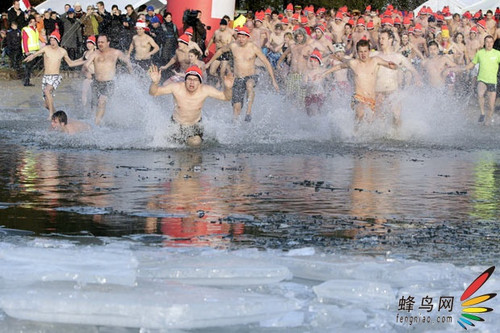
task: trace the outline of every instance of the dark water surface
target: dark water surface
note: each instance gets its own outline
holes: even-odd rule
[[[324,143],[301,141],[274,145],[243,145],[225,146],[209,143],[202,149],[174,149],[152,150],[129,149],[111,150],[72,147],[64,148],[64,144],[49,145],[10,137],[4,126],[0,141],[0,222],[6,228],[31,231],[38,235],[57,237],[82,236],[125,236],[169,246],[207,245],[219,248],[235,248],[251,246],[287,249],[312,245],[324,251],[345,251],[349,253],[384,253],[388,251],[405,257],[437,261],[463,262],[470,259],[456,257],[462,250],[473,251],[486,264],[499,254],[497,226],[499,207],[499,152],[493,149],[486,150],[412,145],[396,141],[382,140],[370,144]]]

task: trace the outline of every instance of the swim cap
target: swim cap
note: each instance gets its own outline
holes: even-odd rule
[[[96,44],[96,37],[94,36],[89,36],[86,41],[87,43],[89,42],[94,44],[95,46]]]
[[[181,35],[178,39],[178,42],[181,42],[187,45],[189,44],[189,37],[185,34]]]
[[[310,56],[310,58],[316,59],[319,63],[321,66],[322,64],[322,56],[319,50],[318,49],[314,49],[314,50]]]
[[[341,52],[345,52],[345,47],[343,43],[335,43],[334,46],[334,53]]]
[[[59,44],[60,40],[61,37],[60,34],[58,31],[54,31],[50,34],[49,39],[52,38],[56,39],[56,40]]]
[[[239,27],[237,34],[240,35],[244,35],[248,37],[250,37],[250,32],[248,27],[244,26],[240,28]]]
[[[146,22],[139,20],[136,23],[135,28],[138,29],[138,28],[142,28],[146,31],[149,31],[150,30],[146,23]]]
[[[186,70],[185,74],[185,78],[186,80],[188,76],[191,75],[197,76],[200,81],[200,83],[203,83],[202,72],[202,71],[198,66],[194,65],[193,65]]]

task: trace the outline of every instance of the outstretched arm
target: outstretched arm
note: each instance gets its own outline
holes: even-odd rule
[[[230,44],[228,44],[218,49],[212,57],[209,62],[206,63],[206,68],[210,68],[210,65],[224,53],[230,51]]]
[[[126,66],[130,74],[131,72],[132,74],[133,70],[132,65],[130,59],[131,58],[124,53],[120,51],[117,52],[119,52],[118,59],[124,63],[125,63]]]
[[[206,89],[208,89],[208,96],[219,100],[223,100],[228,101],[232,99],[232,89],[234,82],[234,77],[231,72],[224,77],[224,91],[220,91],[210,86],[205,86]]]
[[[395,63],[391,61],[386,61],[379,57],[375,57],[377,58],[377,64],[394,70],[398,68],[398,65]]]
[[[160,86],[158,85],[161,79],[161,72],[158,68],[158,67],[154,65],[150,67],[148,72],[152,82],[151,83],[149,91],[149,94],[153,96],[158,96],[172,93],[173,92],[172,88],[175,84],[171,84],[164,86]]]
[[[160,71],[168,69],[169,67],[176,63],[177,59],[177,55],[174,55],[166,65],[159,67]]]
[[[349,68],[349,64],[347,63],[343,63],[336,65],[325,71],[322,75],[322,77],[325,77],[329,75],[338,70],[342,69]]]
[[[75,67],[83,65],[83,64],[87,61],[83,59],[83,57],[79,59],[75,60],[71,60],[68,55],[66,50],[64,50],[64,54],[63,58],[70,68],[71,67]]]
[[[291,47],[288,47],[283,53],[279,59],[277,63],[277,67],[279,67],[284,60],[291,52]]]
[[[42,55],[45,51],[45,47],[41,49],[25,58],[23,61],[24,62],[28,62],[32,61],[35,57]]]

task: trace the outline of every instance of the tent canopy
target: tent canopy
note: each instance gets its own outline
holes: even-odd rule
[[[156,10],[160,9],[166,5],[166,0],[103,0],[107,11],[111,11],[111,6],[116,4],[123,13],[126,5],[130,4],[136,9],[142,5],[148,5],[154,6]],[[70,3],[72,6],[77,2],[79,2],[85,12],[88,5],[95,5],[98,0],[47,0],[35,7],[39,12],[42,8],[46,10],[50,8],[60,14],[64,13],[64,5]]]
[[[461,14],[467,11],[475,12],[481,9],[485,12],[489,9],[495,11],[495,9],[499,4],[498,0],[428,0],[413,11],[417,14],[423,6],[430,7],[434,11],[440,11],[445,6],[449,6],[451,13],[457,13]]]

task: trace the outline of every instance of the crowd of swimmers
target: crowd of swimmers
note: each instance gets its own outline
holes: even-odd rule
[[[151,27],[157,20],[139,18],[135,23],[136,32],[126,52],[109,46],[113,38],[104,33],[88,37],[86,44],[88,49],[81,58],[72,60],[65,49],[59,46],[60,36],[57,30],[48,35],[48,45],[38,50],[28,53],[24,61],[28,63],[38,56],[44,56],[44,72],[42,87],[46,106],[55,127],[65,127],[57,124],[72,123],[54,111],[53,93],[61,81],[60,69],[62,58],[70,67],[83,65],[84,82],[82,99],[85,104],[89,90],[93,90],[97,102],[95,123],[99,125],[104,117],[107,103],[113,92],[117,63],[121,62],[130,73],[148,74],[151,81],[149,92],[152,96],[172,94],[174,98],[172,121],[178,125],[178,132],[172,136],[194,147],[201,144],[203,135],[201,120],[202,108],[207,97],[232,102],[234,120],[238,120],[246,106],[244,121],[251,121],[256,86],[259,80],[268,77],[273,88],[289,96],[297,107],[312,116],[326,109],[325,102],[330,95],[341,97],[349,96],[356,122],[371,121],[382,113],[391,115],[395,128],[400,126],[402,109],[401,90],[425,84],[446,94],[477,92],[479,108],[479,122],[486,125],[492,123],[495,104],[500,53],[493,45],[500,39],[500,10],[474,13],[454,14],[446,7],[436,12],[425,6],[417,13],[401,11],[389,4],[382,12],[369,6],[362,12],[344,7],[329,10],[308,6],[304,8],[289,4],[282,13],[268,9],[249,14],[224,17],[206,45],[193,41],[194,27],[187,27],[178,38],[178,46],[171,58],[163,63],[153,60],[161,48],[150,34]],[[28,27],[36,30],[36,20],[30,17]],[[74,126],[73,132],[85,127]],[[215,53],[210,53],[214,43]]]

